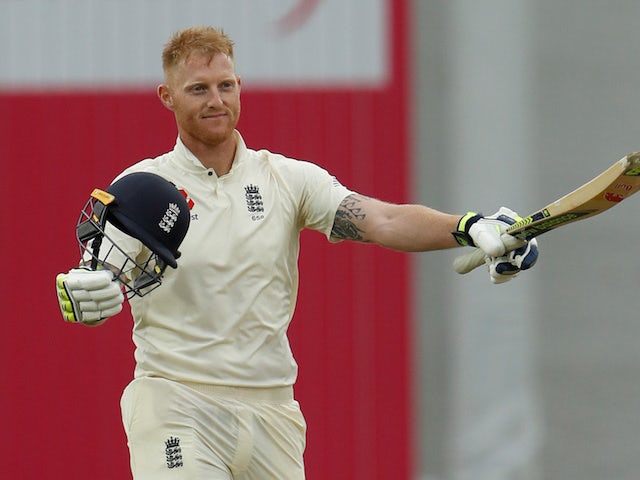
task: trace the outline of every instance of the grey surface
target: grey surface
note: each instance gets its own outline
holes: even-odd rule
[[[640,197],[634,197],[602,215],[540,237],[542,253],[540,263],[521,286],[529,296],[521,311],[534,316],[526,343],[530,349],[520,373],[531,376],[532,398],[537,401],[541,442],[533,463],[525,462],[507,478],[537,478],[547,480],[630,480],[640,478],[640,320],[636,306],[640,291],[640,260],[634,245],[640,231]],[[637,33],[640,1],[603,2],[592,0],[528,0],[527,51],[529,70],[526,82],[531,101],[524,107],[530,129],[523,145],[531,159],[525,180],[536,188],[522,199],[509,200],[522,212],[533,210],[588,180],[626,153],[640,149],[640,124],[636,114],[640,106],[640,39]],[[458,413],[451,385],[460,353],[455,346],[457,331],[450,306],[462,288],[458,278],[442,280],[437,273],[449,268],[447,256],[421,256],[417,280],[420,290],[417,318],[420,337],[417,347],[421,386],[418,397],[421,442],[418,453],[421,477],[450,480],[451,423]],[[447,2],[429,1],[416,2],[417,42],[417,77],[416,150],[419,164],[416,195],[422,203],[452,195],[446,184],[437,179],[450,175],[450,144],[461,124],[450,119],[446,93],[451,84],[447,74],[451,48]],[[493,22],[503,14],[504,2],[492,1],[466,5],[476,9],[478,23]],[[476,348],[508,352],[508,337],[488,338],[478,335]],[[501,169],[500,158],[482,155],[478,159],[488,171]],[[499,143],[503,131],[482,125],[483,130]],[[524,173],[516,168],[513,172],[520,182]],[[445,208],[451,205],[442,200],[436,207]],[[471,181],[490,181],[476,175]]]
[[[640,197],[634,197],[601,216],[554,233],[545,238],[545,259],[541,266],[541,291],[544,301],[538,325],[540,340],[538,347],[540,382],[547,433],[541,458],[545,479],[615,480],[636,479],[640,476],[640,361],[640,320],[636,305],[640,283],[640,261],[634,246],[640,227]],[[536,8],[537,39],[536,99],[537,147],[552,180],[545,192],[561,192],[564,184],[578,185],[627,152],[640,149],[640,131],[636,113],[640,105],[640,73],[639,40],[636,31],[637,20],[640,16],[640,3],[631,1],[601,2],[592,0],[556,2],[544,0]]]

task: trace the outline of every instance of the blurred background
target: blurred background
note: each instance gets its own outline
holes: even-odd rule
[[[636,1],[555,0],[241,0],[234,2],[211,0],[0,0],[0,43],[4,46],[0,71],[1,247],[7,266],[0,282],[6,317],[0,343],[3,470],[8,478],[130,478],[126,445],[117,402],[132,373],[131,319],[127,310],[97,330],[64,324],[57,310],[53,284],[55,274],[71,267],[79,257],[73,232],[79,211],[93,188],[106,186],[126,165],[170,150],[177,136],[172,116],[155,98],[155,86],[161,82],[160,49],[171,33],[184,26],[206,24],[223,27],[236,41],[237,68],[243,79],[243,117],[239,128],[251,148],[264,148],[323,165],[354,190],[394,202],[416,201],[449,212],[481,211],[488,215],[504,204],[524,215],[577,187],[629,152],[640,149],[635,110],[640,104],[637,22],[640,6]],[[481,270],[459,277],[450,266],[458,251],[406,255],[369,246],[328,244],[319,234],[303,233],[299,305],[290,332],[301,375],[296,390],[308,422],[307,475],[309,479],[531,480],[632,480],[640,469],[640,354],[636,346],[640,330],[636,307],[640,261],[633,253],[640,199],[632,198],[609,212],[542,236],[539,265],[506,285],[492,286]]]

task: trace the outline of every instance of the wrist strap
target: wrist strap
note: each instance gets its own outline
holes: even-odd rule
[[[470,246],[474,247],[476,246],[472,238],[469,234],[469,230],[473,224],[483,218],[482,214],[474,212],[468,212],[459,220],[456,231],[451,232],[453,236],[459,245],[464,246]]]

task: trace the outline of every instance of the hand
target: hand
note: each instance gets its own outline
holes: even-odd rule
[[[478,246],[481,255],[469,254],[456,259],[456,270],[460,273],[466,273],[483,262],[488,264],[491,283],[503,283],[513,278],[522,270],[530,269],[536,262],[538,257],[538,247],[535,239],[526,242],[505,233],[506,228],[520,219],[516,212],[502,206],[494,215],[487,217],[471,212],[461,218],[457,231],[452,234],[461,245]]]
[[[488,265],[491,282],[495,284],[503,283],[513,278],[522,270],[526,270],[530,268],[536,263],[538,256],[538,248],[536,239],[532,239],[524,245],[508,253],[507,255],[499,257],[485,257],[485,263]]]
[[[77,268],[65,273],[58,274],[56,278],[56,287],[58,300],[64,320],[73,323],[84,323],[91,324],[115,315],[121,311],[124,298],[120,284],[114,277],[113,273],[107,270],[101,270],[95,271],[81,268]]]

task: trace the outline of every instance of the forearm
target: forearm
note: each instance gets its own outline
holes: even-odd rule
[[[451,234],[456,228],[460,216],[447,214],[421,205],[396,205],[355,194],[346,198],[341,204],[337,212],[332,235],[333,239],[345,239],[377,244],[395,250],[411,252],[435,250],[459,246]]]
[[[503,206],[494,215],[486,217],[470,212],[464,216],[447,214],[425,206],[405,204],[401,205],[391,204],[357,194],[351,194],[343,200],[336,211],[332,233],[332,238],[338,240],[350,240],[376,244],[399,251],[415,252],[445,249],[462,245],[476,246],[482,254],[479,263],[473,262],[457,272],[465,273],[485,262],[489,267],[489,273],[492,283],[503,283],[515,277],[520,271],[531,268],[537,260],[538,250],[535,239],[523,244],[521,240],[503,233],[505,229],[516,221],[517,214]],[[456,232],[458,239],[451,233]]]
[[[421,205],[392,205],[393,214],[387,220],[375,226],[370,233],[370,241],[384,247],[400,251],[413,252],[437,250],[446,249],[459,246],[451,233],[456,230],[460,215],[449,215]]]

